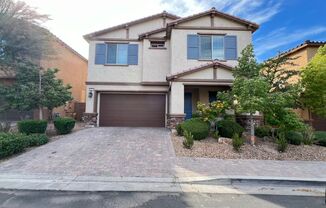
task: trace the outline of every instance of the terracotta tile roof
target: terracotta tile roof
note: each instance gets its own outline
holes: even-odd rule
[[[168,23],[167,25],[170,26],[176,25],[176,24],[188,21],[204,16],[208,14],[212,14],[217,16],[221,16],[227,19],[243,24],[247,25],[249,27],[253,28],[254,31],[258,29],[259,27],[259,25],[253,22],[231,15],[227,14],[217,10],[214,7],[209,10],[196,14],[181,18],[180,18]]]
[[[84,35],[83,37],[87,40],[91,39],[93,37],[104,34],[108,32],[113,31],[118,29],[122,29],[128,26],[129,26],[145,22],[159,17],[167,17],[171,19],[179,19],[180,17],[170,13],[163,11],[163,12],[153,15],[149,16],[139,19],[125,23],[112,27],[101,30],[88,34]]]
[[[316,41],[306,40],[305,42],[300,44],[295,47],[288,50],[279,54],[279,56],[285,56],[291,54],[304,48],[307,47],[311,46],[312,47],[319,47],[326,44],[326,41]]]
[[[213,67],[214,68],[220,67],[229,70],[233,70],[233,67],[230,66],[225,64],[218,61],[212,61],[212,62],[200,65],[193,68],[190,68],[184,71],[180,72],[170,75],[167,76],[167,81],[173,80],[185,75],[200,71],[205,69]]]

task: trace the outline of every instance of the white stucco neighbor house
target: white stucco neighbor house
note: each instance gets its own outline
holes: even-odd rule
[[[216,100],[216,91],[229,89],[234,79],[232,75],[232,68],[237,65],[237,59],[242,49],[252,42],[252,33],[258,29],[259,25],[243,19],[220,12],[213,8],[207,11],[182,18],[164,11],[158,14],[85,35],[84,37],[89,43],[89,55],[86,108],[85,117],[86,121],[91,122],[98,126],[138,126],[161,127],[173,127],[179,122],[192,117],[192,113],[196,111],[196,105],[198,101],[206,103]]]

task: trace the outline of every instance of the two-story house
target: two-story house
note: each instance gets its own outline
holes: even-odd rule
[[[196,110],[197,101],[207,103],[215,100],[217,91],[229,89],[232,85],[234,78],[232,74],[232,68],[237,65],[237,59],[242,49],[252,42],[252,33],[260,27],[254,23],[218,11],[213,8],[208,11],[182,18],[166,12],[161,13],[92,33],[84,36],[89,43],[89,61],[88,70],[86,108],[85,119],[99,126],[130,126],[173,127],[180,121],[190,118]]]

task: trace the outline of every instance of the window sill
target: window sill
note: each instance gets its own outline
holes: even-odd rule
[[[153,49],[166,50],[168,48],[164,47],[157,47],[159,48],[154,47],[150,47],[147,49]]]
[[[210,61],[217,61],[222,62],[226,62],[229,60],[222,59],[224,60],[214,59],[198,59],[198,61],[207,61],[205,62]]]
[[[104,66],[117,66],[122,67],[120,66],[127,67],[130,65],[126,64],[104,64]]]

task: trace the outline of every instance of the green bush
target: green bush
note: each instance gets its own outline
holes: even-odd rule
[[[201,116],[199,112],[196,112],[192,113],[192,118],[200,118]]]
[[[31,134],[36,133],[40,134],[44,134],[46,130],[47,126],[47,121],[43,120],[23,120],[18,122],[18,129],[20,133]]]
[[[178,136],[183,136],[183,132],[181,124],[177,124],[176,127],[176,129]]]
[[[277,140],[276,139],[277,149],[279,152],[285,152],[287,148],[288,144],[286,139],[283,133],[280,133]]]
[[[187,131],[192,134],[194,139],[196,140],[200,140],[205,138],[209,135],[209,131],[210,127],[208,123],[201,120],[202,119],[196,118],[192,118],[194,119],[189,119],[185,121],[181,124],[182,131]]]
[[[44,134],[32,134],[26,137],[28,145],[29,146],[39,146],[47,143],[48,141],[48,137]]]
[[[194,143],[193,135],[189,132],[188,131],[184,131],[184,135],[185,139],[184,138],[183,144],[185,148],[191,149]]]
[[[6,157],[23,151],[28,144],[27,145],[26,139],[26,135],[22,134],[12,133],[0,133],[0,158]]]
[[[301,133],[296,131],[288,131],[285,133],[285,137],[287,141],[291,144],[296,145],[300,145],[303,139],[303,137]]]
[[[75,125],[75,120],[71,118],[67,118],[69,117],[65,118],[56,118],[54,121],[54,125],[58,134],[67,134],[71,132]]]
[[[257,127],[255,129],[255,135],[261,138],[268,136],[271,136],[271,127],[267,125],[263,126]]]
[[[221,120],[216,123],[216,127],[220,135],[220,136],[230,138],[232,138],[234,134],[237,134],[241,136],[244,131],[244,128],[240,125],[234,121],[230,120]]]
[[[326,147],[326,131],[316,131],[315,134],[315,138],[317,142],[318,145]]]
[[[239,134],[234,134],[232,137],[232,144],[235,151],[239,152],[241,148],[241,147],[244,143],[244,142],[243,138],[238,135]]]

